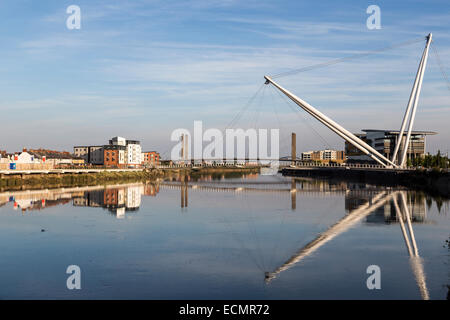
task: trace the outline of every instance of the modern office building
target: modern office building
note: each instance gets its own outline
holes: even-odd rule
[[[362,129],[363,133],[354,134],[356,135],[375,149],[389,159],[391,158],[399,135],[399,130],[366,129]],[[426,136],[438,134],[436,132],[428,131],[411,131],[411,138],[407,152],[407,159],[413,159],[424,156],[426,152]],[[351,163],[366,163],[364,162],[371,163],[375,161],[367,156],[348,142],[345,142],[345,152],[347,156],[347,161]],[[403,146],[406,139],[406,134],[404,134],[400,148],[398,152],[399,157],[403,152]]]

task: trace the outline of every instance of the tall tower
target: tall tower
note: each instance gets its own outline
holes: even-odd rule
[[[295,161],[297,157],[296,156],[296,133],[292,132],[291,143],[291,155],[292,165],[295,165]]]

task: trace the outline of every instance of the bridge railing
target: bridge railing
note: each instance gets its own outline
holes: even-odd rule
[[[289,160],[278,160],[278,167],[325,167],[342,168],[379,169],[386,169],[384,166],[376,164],[369,164],[347,163],[325,162],[303,161],[299,160],[295,161]],[[171,165],[161,165],[157,167],[161,169],[170,168],[181,168],[204,167],[224,167],[245,166],[243,167],[262,166],[254,160],[246,161],[241,161],[225,160],[222,162],[213,162],[209,163],[207,162],[197,163],[193,162],[179,163],[175,163]],[[415,170],[415,167],[404,168],[403,170]],[[272,163],[266,164],[264,165],[268,166],[272,164]]]

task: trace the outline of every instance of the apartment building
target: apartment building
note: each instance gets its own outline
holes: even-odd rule
[[[126,150],[127,164],[130,166],[140,166],[142,162],[142,154],[141,156],[142,151],[141,146],[139,141],[133,140],[126,140]]]
[[[113,167],[136,167],[141,166],[143,157],[140,141],[136,140],[128,140],[122,137],[117,136],[110,139],[108,145],[86,146],[74,146],[74,155],[85,160],[86,163],[97,165],[103,165]]]
[[[126,147],[122,145],[105,145],[103,149],[103,153],[104,165],[108,167],[115,167],[120,168],[125,166],[126,164],[126,156],[125,158]]]
[[[328,162],[332,161],[337,162],[342,162],[346,159],[344,151],[326,149],[324,150],[303,152],[301,157],[303,161],[321,161]]]
[[[153,167],[159,166],[160,162],[160,155],[158,152],[154,151],[149,151],[141,153],[143,154],[143,159],[142,163],[144,166],[148,166]]]
[[[103,147],[105,146],[99,145],[95,146],[74,146],[74,153],[75,157],[83,159],[85,163],[87,163],[97,165],[103,165],[104,160]]]
[[[121,146],[125,147],[125,163],[129,166],[140,166],[142,162],[142,149],[140,143],[140,141],[136,140],[128,140],[122,137],[117,136],[108,141],[110,145],[114,145]]]

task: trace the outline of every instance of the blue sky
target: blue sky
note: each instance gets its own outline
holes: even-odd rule
[[[188,1],[100,1],[96,0],[44,1],[7,0],[0,2],[0,32],[2,40],[0,54],[0,148],[15,152],[23,147],[34,148],[42,147],[72,151],[73,145],[106,143],[110,137],[118,135],[141,140],[144,148],[166,152],[171,148],[170,133],[177,128],[193,128],[193,120],[202,120],[205,128],[224,128],[242,108],[263,82],[263,76],[298,68],[422,37],[431,31],[446,72],[450,74],[450,3],[446,1],[313,1],[194,0]],[[425,41],[372,56],[279,79],[280,83],[352,131],[358,132],[364,128],[381,128],[394,129],[399,128]],[[240,119],[239,127],[281,128],[281,155],[287,152],[285,140],[290,131],[298,132],[298,150],[305,150],[326,147],[343,148],[343,141],[306,115],[295,115],[272,88],[265,88]],[[450,150],[450,95],[431,50],[414,128],[440,132],[429,139],[428,151]],[[368,30],[366,26],[366,8],[373,3],[381,8],[381,30]],[[74,4],[81,7],[81,30],[66,29],[66,7]]]

